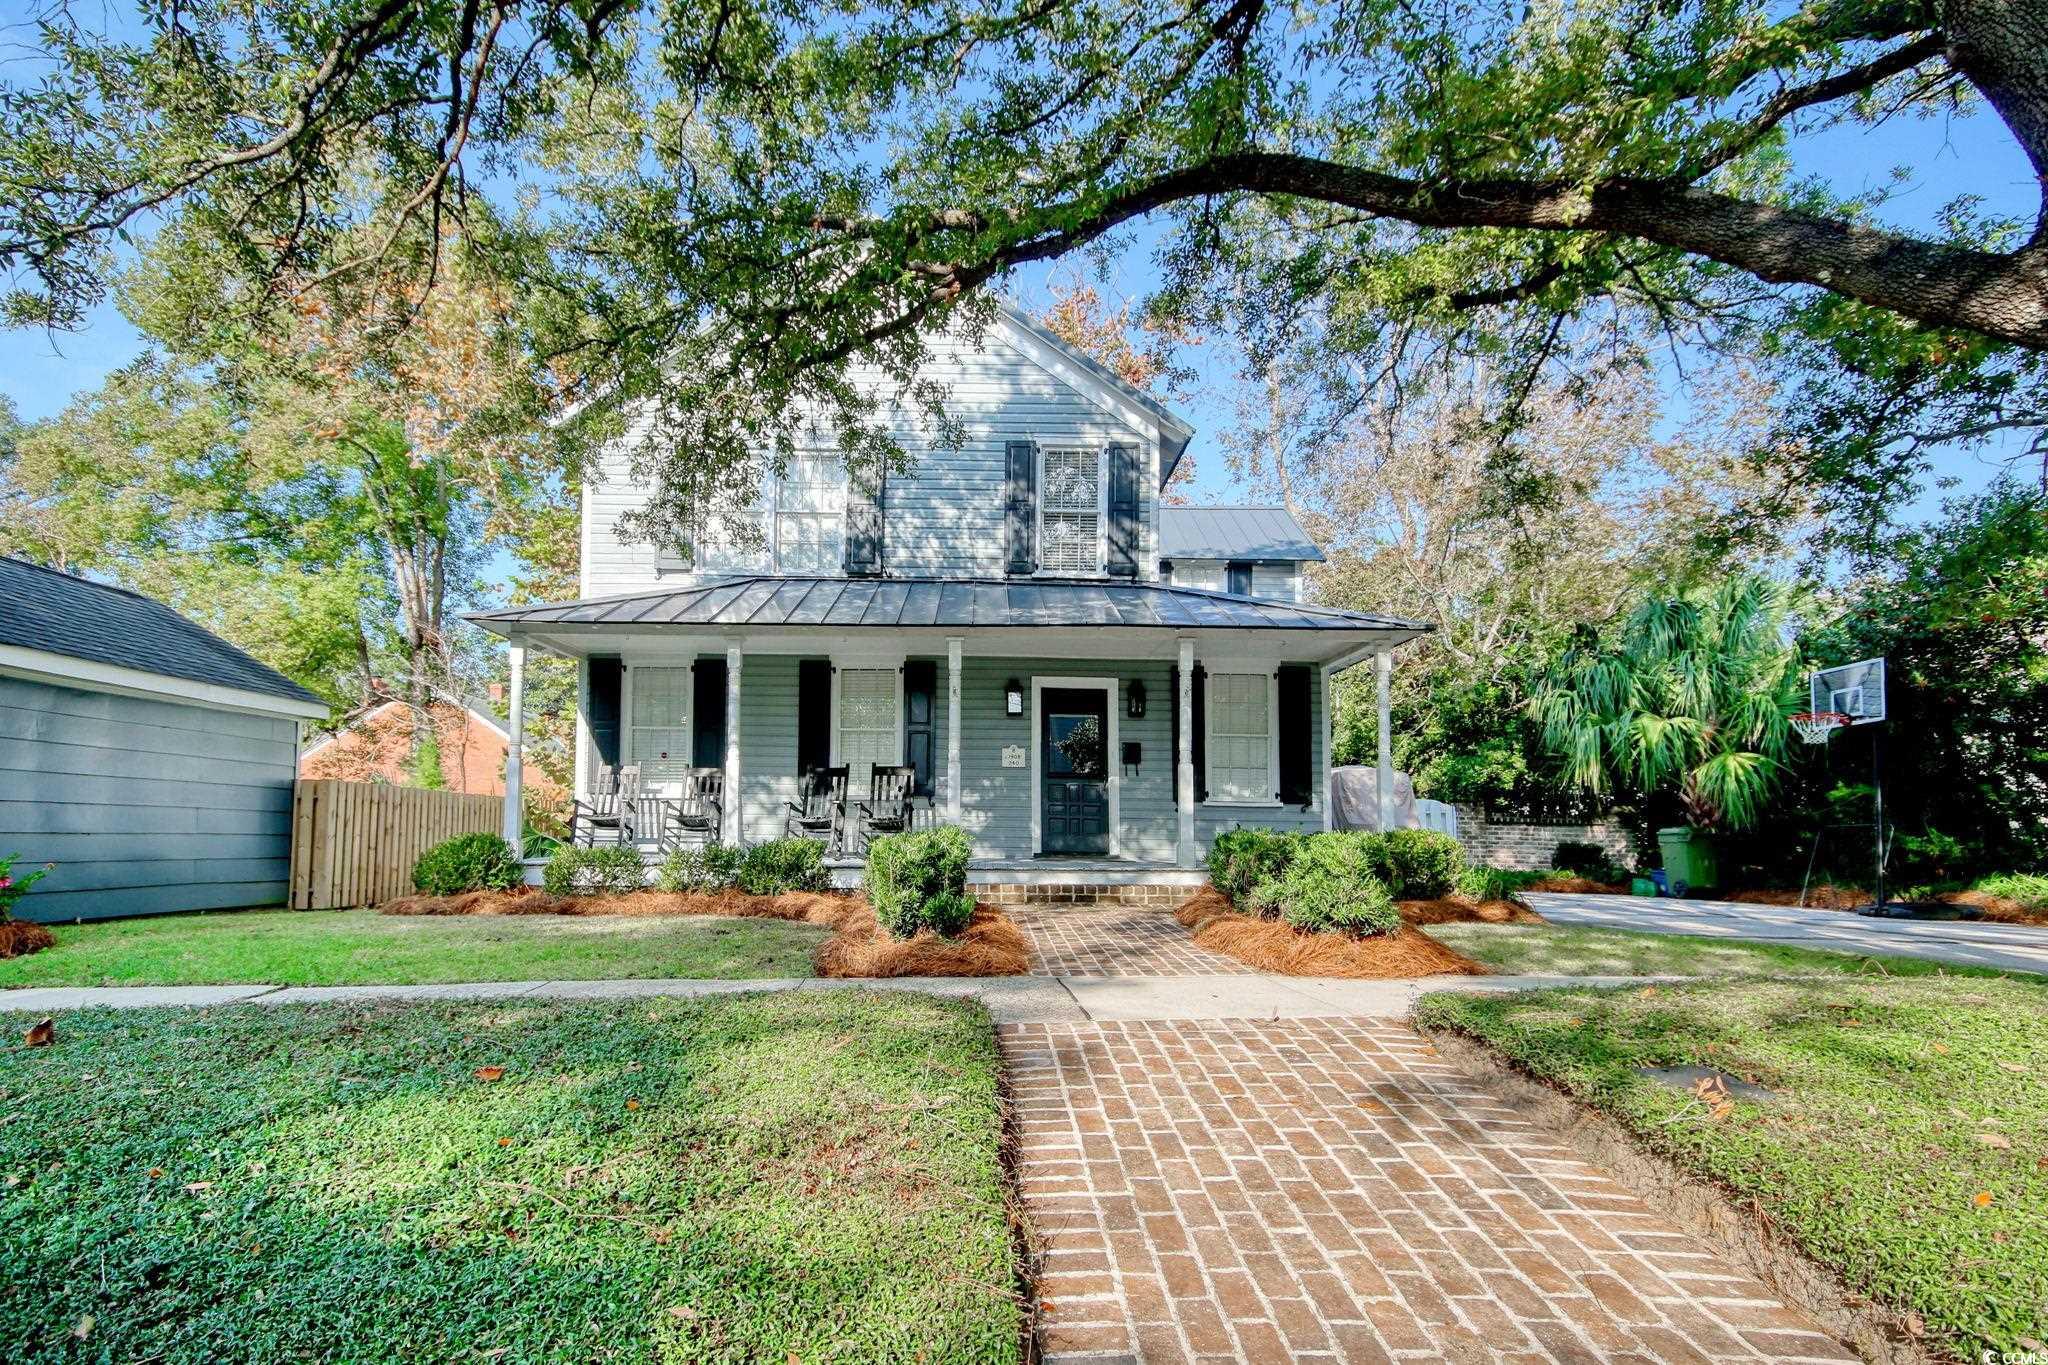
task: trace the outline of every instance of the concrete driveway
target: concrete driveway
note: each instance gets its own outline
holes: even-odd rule
[[[1606,895],[1526,893],[1526,900],[1550,921],[1560,924],[1787,943],[1810,948],[1917,957],[1968,966],[2048,974],[2048,928],[1966,922],[1929,922],[1868,918],[1845,912],[1702,900],[1653,899]]]

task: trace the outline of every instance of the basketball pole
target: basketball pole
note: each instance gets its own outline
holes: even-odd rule
[[[1882,737],[1885,725],[1882,721],[1872,727],[1873,744],[1872,763],[1874,814],[1873,828],[1874,832],[1875,890],[1874,908],[1879,915],[1883,915],[1887,902],[1885,879],[1885,847],[1882,781]]]

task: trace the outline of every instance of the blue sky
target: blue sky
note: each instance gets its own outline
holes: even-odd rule
[[[1800,170],[1825,177],[1839,192],[1854,193],[1889,185],[1895,167],[1910,169],[1911,185],[1895,196],[1882,215],[1887,223],[1910,228],[1930,225],[1944,206],[1965,193],[1982,195],[1986,211],[2029,217],[2038,191],[2023,154],[1996,118],[1980,113],[1967,118],[1896,119],[1874,130],[1846,128],[1798,140],[1794,148]],[[24,420],[54,415],[76,393],[96,388],[109,372],[133,360],[142,350],[141,338],[110,303],[93,310],[83,331],[72,333],[0,332],[0,391],[15,402]],[[1216,438],[1232,412],[1227,371],[1196,358],[1208,391],[1180,405],[1199,430],[1191,449],[1199,470],[1196,498],[1220,500],[1243,496],[1227,480]],[[1103,290],[1112,299],[1141,299],[1155,279],[1145,235],[1141,233]],[[2000,464],[1981,453],[1950,451],[1937,462],[1936,478],[1954,481],[1953,492],[1979,489],[1999,473]],[[1049,298],[1048,281],[1056,272],[1073,272],[1075,265],[1054,263],[1020,274],[1010,290],[1026,307],[1042,306]],[[1931,487],[1907,513],[1915,518],[1931,515],[1946,492]]]

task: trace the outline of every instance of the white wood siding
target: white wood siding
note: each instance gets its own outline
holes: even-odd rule
[[[1045,446],[1135,445],[1140,457],[1141,576],[1156,573],[1152,521],[1156,497],[1159,436],[1134,405],[1117,406],[1052,372],[1029,355],[1043,346],[999,321],[986,331],[980,350],[954,335],[938,338],[926,376],[947,386],[950,412],[966,427],[966,441],[957,449],[934,449],[912,409],[900,408],[896,435],[915,461],[910,472],[891,475],[886,499],[885,556],[887,573],[898,576],[1003,577],[1005,544],[1003,517],[1005,443],[1029,438]],[[657,547],[623,540],[616,531],[621,515],[645,503],[648,494],[630,476],[630,449],[651,424],[643,418],[605,457],[583,496],[583,597],[693,584],[695,574],[660,570]],[[888,396],[895,386],[876,370],[858,374],[859,381]]]

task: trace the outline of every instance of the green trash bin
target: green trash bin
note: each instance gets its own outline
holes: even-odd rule
[[[1658,830],[1658,841],[1668,882],[1673,895],[1689,895],[1714,890],[1719,885],[1716,858],[1711,836],[1707,831],[1691,827],[1671,827]]]

